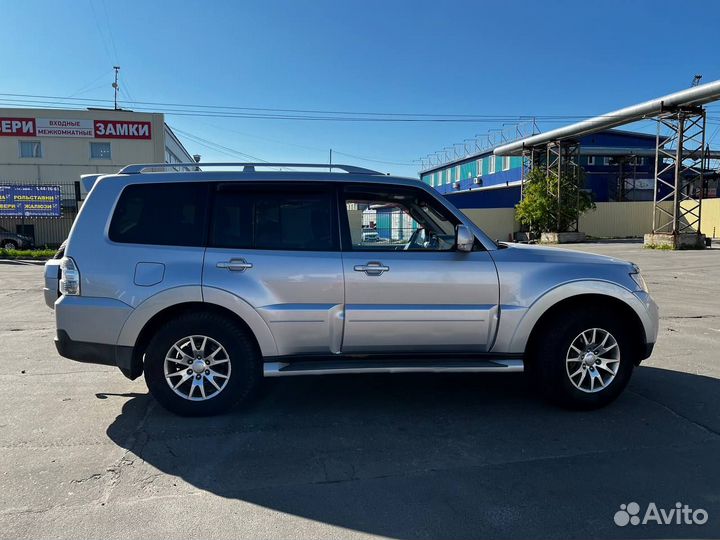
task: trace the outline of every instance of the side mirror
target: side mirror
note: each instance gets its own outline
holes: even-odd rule
[[[456,227],[456,246],[458,251],[468,252],[472,251],[474,244],[475,240],[474,236],[468,228],[467,226],[461,224]]]

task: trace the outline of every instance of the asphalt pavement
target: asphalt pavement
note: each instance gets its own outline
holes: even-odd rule
[[[613,255],[639,263],[662,312],[660,335],[653,357],[636,369],[628,390],[611,406],[587,413],[557,409],[534,396],[531,382],[521,375],[431,374],[301,377],[268,380],[258,399],[249,408],[211,419],[185,419],[166,413],[148,394],[143,379],[130,382],[116,368],[76,363],[59,357],[53,346],[53,314],[42,301],[41,266],[0,264],[0,538],[367,538],[377,536],[404,539],[449,538],[720,538],[720,249],[691,252],[650,251],[632,243],[578,245],[572,248]],[[638,502],[640,519],[652,503],[667,513],[678,503],[707,513],[705,524],[651,522],[621,526],[625,504]]]

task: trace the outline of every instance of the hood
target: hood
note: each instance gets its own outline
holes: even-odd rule
[[[633,264],[627,261],[613,257],[586,252],[560,248],[523,244],[503,243],[504,248],[500,251],[510,250],[510,258],[519,261],[526,261],[560,263],[591,264],[628,265]]]

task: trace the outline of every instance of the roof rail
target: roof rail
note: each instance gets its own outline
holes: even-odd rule
[[[197,171],[201,168],[212,167],[243,167],[245,172],[254,172],[256,167],[274,167],[305,168],[336,169],[355,174],[378,175],[384,175],[384,173],[369,169],[355,166],[339,164],[319,164],[297,163],[270,163],[260,162],[256,163],[242,162],[228,162],[226,163],[167,163],[145,164],[134,164],[128,165],[121,169],[118,174],[140,174],[146,169],[158,169],[185,168],[191,171]]]

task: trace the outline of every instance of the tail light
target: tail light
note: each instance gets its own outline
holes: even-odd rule
[[[80,276],[79,271],[73,259],[69,257],[63,257],[61,260],[60,267],[61,277],[59,283],[59,289],[61,294],[71,296],[76,295],[80,295]]]

